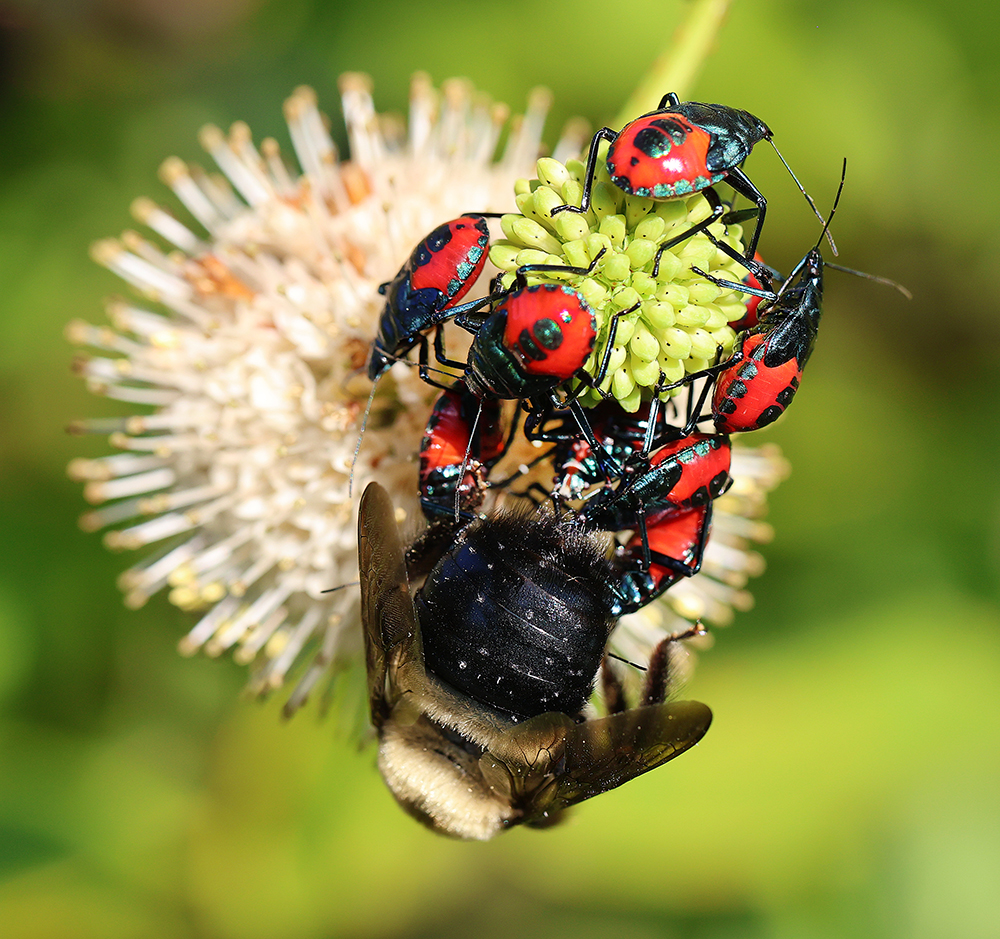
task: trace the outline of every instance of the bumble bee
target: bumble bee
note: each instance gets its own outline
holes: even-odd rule
[[[366,488],[360,504],[359,545],[362,614],[371,718],[379,737],[378,764],[385,781],[402,808],[435,831],[456,838],[485,840],[518,823],[542,828],[557,820],[565,808],[613,788],[678,756],[703,738],[712,718],[708,707],[695,701],[665,703],[668,637],[653,653],[640,705],[626,710],[620,686],[608,668],[603,671],[611,713],[601,718],[584,714],[616,616],[615,573],[600,539],[571,521],[543,513],[528,515],[498,513],[463,527],[436,557],[424,558],[425,571],[405,555],[389,497],[375,482]],[[409,577],[430,570],[417,595],[411,595]]]

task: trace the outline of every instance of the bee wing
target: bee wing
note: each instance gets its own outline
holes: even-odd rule
[[[373,723],[379,727],[391,708],[392,702],[386,699],[386,678],[390,665],[397,666],[413,655],[419,641],[419,631],[408,584],[403,547],[398,531],[393,504],[384,488],[373,482],[368,485],[361,499],[359,518],[359,561],[361,592],[361,616],[363,624],[370,708]]]
[[[707,731],[712,719],[711,709],[693,700],[639,707],[575,725],[566,737],[565,761],[558,780],[554,808],[561,809],[615,788],[675,758],[699,742]]]
[[[713,718],[709,707],[698,702],[688,701],[639,707],[577,724],[564,714],[546,713],[516,726],[507,743],[494,747],[480,759],[480,769],[487,783],[520,810],[524,822],[555,816],[563,809],[614,788],[675,758],[698,742],[705,734]]]

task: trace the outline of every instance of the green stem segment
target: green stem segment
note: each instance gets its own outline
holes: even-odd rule
[[[713,51],[714,44],[728,12],[731,0],[690,0],[689,10],[666,49],[654,63],[616,117],[613,127],[620,127],[636,117],[653,109],[666,92],[673,91],[684,100],[709,54]]]

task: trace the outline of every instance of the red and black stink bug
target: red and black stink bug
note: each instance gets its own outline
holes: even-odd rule
[[[641,532],[635,532],[627,543],[618,549],[613,559],[620,572],[620,579],[617,588],[621,596],[621,614],[633,612],[660,596],[681,578],[693,576],[700,570],[711,526],[713,505],[709,504],[678,512],[667,512],[645,518],[645,544]]]
[[[717,375],[712,404],[713,419],[718,432],[727,434],[757,430],[771,423],[784,412],[798,389],[805,366],[814,348],[822,307],[823,279],[823,259],[818,247],[810,251],[791,274],[774,300],[759,314],[759,324],[739,334],[734,354]]]
[[[680,101],[676,94],[668,93],[660,102],[658,108],[631,121],[619,133],[604,127],[594,135],[589,151],[581,207],[561,206],[552,210],[552,215],[562,211],[585,212],[589,208],[600,140],[610,141],[606,162],[612,182],[626,193],[660,201],[684,198],[703,191],[713,210],[711,215],[665,245],[669,247],[705,229],[724,214],[725,206],[711,187],[723,179],[737,192],[754,202],[757,207],[756,227],[746,252],[747,260],[754,256],[766,213],[766,200],[740,167],[758,141],[772,139],[772,132],[763,121],[746,111],[719,104]]]
[[[435,403],[421,444],[419,476],[421,508],[431,521],[443,516],[453,517],[456,495],[462,514],[475,512],[482,503],[489,470],[505,452],[505,437],[501,424],[501,407],[499,399],[483,399],[471,394],[460,381],[453,388],[443,391]]]
[[[824,267],[829,267],[892,286],[909,298],[909,291],[893,281],[825,262],[819,248],[837,209],[844,183],[843,173],[834,205],[815,246],[801,259],[777,293],[717,279],[697,269],[693,269],[718,285],[745,292],[764,301],[758,309],[758,324],[737,335],[733,356],[718,365],[686,377],[685,383],[705,375],[715,375],[712,414],[717,431],[727,434],[757,430],[771,423],[785,411],[798,389],[805,366],[814,348],[822,307]]]
[[[598,331],[595,314],[581,293],[562,284],[526,284],[527,273],[551,271],[589,275],[603,254],[603,249],[587,268],[558,265],[529,265],[516,270],[514,284],[507,290],[496,289],[490,298],[492,305],[488,311],[464,312],[454,317],[455,324],[474,334],[466,362],[447,360],[439,342],[434,342],[438,363],[463,370],[462,379],[471,393],[482,399],[493,398],[519,400],[533,422],[542,414],[548,414],[552,407],[569,410],[602,467],[606,480],[615,472],[609,468],[603,449],[597,442],[574,391],[560,399],[556,389],[573,379],[598,389],[607,374],[619,319],[635,310],[639,304],[612,315],[607,342],[597,371],[592,375],[583,368],[594,349]],[[429,348],[425,341],[420,348],[420,377],[435,387],[450,388],[430,377]]]
[[[380,317],[377,336],[372,343],[368,364],[368,377],[374,381],[399,357],[424,340],[424,332],[448,318],[485,304],[488,298],[467,304],[457,304],[482,274],[488,255],[489,233],[485,215],[469,214],[442,224],[421,240],[393,279],[379,287],[379,292],[387,298]]]
[[[819,247],[834,217],[843,190],[846,168],[846,161],[832,209],[816,244],[795,267],[777,293],[717,279],[696,268],[694,270],[714,283],[760,297],[766,302],[758,308],[758,324],[737,334],[733,355],[724,362],[683,379],[687,382],[707,374],[716,376],[712,405],[712,417],[718,432],[727,434],[757,430],[773,422],[784,412],[798,389],[805,366],[814,348],[822,307],[824,261]]]
[[[731,447],[727,436],[691,433],[663,446],[648,457],[640,453],[627,465],[617,488],[604,490],[585,504],[580,514],[588,525],[614,531],[640,526],[644,518],[662,511],[681,511],[707,504],[725,492],[732,483],[729,471],[731,460]]]

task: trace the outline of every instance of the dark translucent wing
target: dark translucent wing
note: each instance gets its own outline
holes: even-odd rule
[[[564,763],[565,741],[576,725],[566,714],[550,712],[532,718],[514,727],[511,731],[493,740],[488,751],[480,758],[479,767],[486,783],[498,796],[520,810],[523,815],[522,820],[544,814],[554,802],[560,769]]]
[[[551,809],[559,810],[615,788],[630,780],[675,758],[698,742],[707,731],[712,719],[711,710],[705,705],[693,700],[641,707],[574,725],[565,738],[564,762],[558,775],[557,789]]]
[[[370,483],[361,498],[359,520],[359,560],[361,599],[361,613],[364,635],[371,716],[374,724],[380,726],[392,704],[387,702],[385,685],[388,663],[404,643],[417,635],[416,622],[406,574],[403,548],[395,520],[394,508],[386,490],[376,483]]]
[[[688,701],[639,707],[601,718],[575,723],[566,715],[555,713],[539,715],[516,726],[504,740],[496,740],[480,760],[480,769],[487,784],[519,810],[522,823],[556,816],[563,809],[614,788],[678,756],[699,741],[707,731],[712,717],[710,708],[698,702]]]

